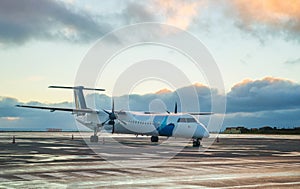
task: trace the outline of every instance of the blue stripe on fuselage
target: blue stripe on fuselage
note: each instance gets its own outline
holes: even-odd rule
[[[171,123],[167,124],[168,116],[155,116],[153,122],[154,120],[154,124],[159,134],[159,135],[164,136],[172,136],[173,132],[175,126],[174,123]]]

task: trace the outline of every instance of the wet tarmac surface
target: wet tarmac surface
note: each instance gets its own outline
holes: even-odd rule
[[[134,155],[129,149],[121,150],[119,146],[112,145],[110,141],[105,139],[100,139],[98,144],[93,144],[100,151],[108,147],[115,150],[111,155],[115,157],[107,161],[104,153],[99,155],[89,148],[79,133],[62,132],[58,133],[40,132],[0,132],[0,188],[273,188],[300,188],[300,136],[260,135],[220,135],[220,141],[214,143],[203,152],[197,148],[191,147],[191,143],[184,148],[186,141],[180,140],[175,144],[165,146],[163,152],[156,153],[142,152],[144,158]],[[137,148],[142,149],[151,149],[155,144],[150,143],[150,137],[142,137],[113,135],[114,139],[133,150]],[[162,161],[164,154],[169,154],[175,145],[184,147],[180,152],[170,159]],[[12,145],[12,136],[16,136],[16,143]],[[87,133],[84,137],[88,138],[91,133]],[[136,167],[134,163],[145,166]],[[149,161],[156,163],[148,166]],[[70,140],[73,133],[74,140]]]

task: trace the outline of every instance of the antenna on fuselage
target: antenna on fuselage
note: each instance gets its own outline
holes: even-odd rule
[[[177,102],[175,102],[174,114],[177,114],[178,113]],[[166,111],[169,115],[171,112],[167,110]]]
[[[177,102],[175,102],[175,104],[174,113],[177,114]]]

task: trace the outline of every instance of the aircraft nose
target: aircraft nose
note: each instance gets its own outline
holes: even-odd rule
[[[195,133],[195,137],[198,138],[208,138],[210,136],[208,130],[204,127],[206,126],[200,125],[198,125]]]
[[[208,138],[210,135],[207,129],[205,129],[204,136],[204,138]]]

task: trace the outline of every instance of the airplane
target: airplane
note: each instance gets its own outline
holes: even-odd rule
[[[194,117],[196,115],[210,115],[214,113],[210,112],[202,112],[180,113],[177,110],[177,103],[175,103],[175,109],[173,113],[166,111],[166,113],[145,112],[123,111],[125,110],[115,111],[114,106],[114,100],[112,100],[112,107],[111,111],[103,109],[102,110],[92,109],[87,107],[84,95],[82,90],[105,91],[104,89],[94,88],[87,88],[83,86],[68,87],[64,86],[49,86],[49,88],[72,89],[74,93],[75,108],[46,107],[46,106],[16,105],[18,107],[39,109],[50,110],[50,112],[59,111],[68,111],[75,115],[75,120],[90,129],[94,131],[94,133],[90,138],[90,142],[98,142],[98,134],[99,130],[103,129],[112,133],[142,135],[151,136],[151,142],[159,142],[159,136],[186,138],[193,138],[193,147],[200,147],[202,138],[209,138],[209,132],[205,126]]]

